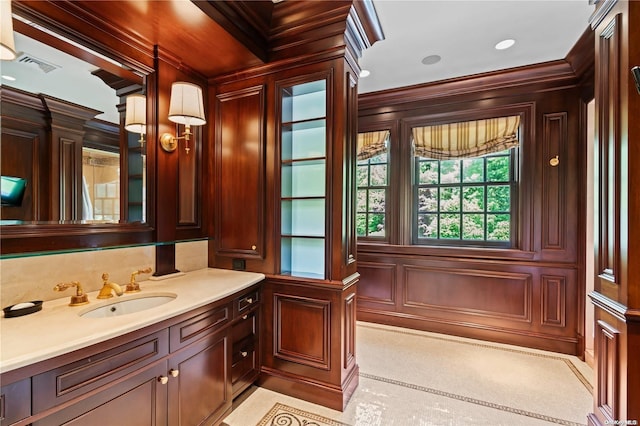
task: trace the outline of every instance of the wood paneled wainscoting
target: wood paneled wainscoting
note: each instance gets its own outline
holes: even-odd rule
[[[430,256],[391,256],[362,249],[359,255],[359,270],[361,278],[358,294],[358,319],[432,331],[521,345],[574,354],[578,354],[581,338],[575,331],[579,329],[580,309],[577,302],[580,292],[577,269],[549,265],[541,266],[502,260],[474,259],[458,259]]]
[[[584,356],[585,267],[586,151],[586,103],[593,98],[593,34],[588,29],[565,59],[536,65],[359,96],[359,132],[388,131],[389,183],[385,204],[384,238],[377,235],[358,239],[358,319],[362,320],[513,344]],[[511,241],[501,247],[437,242],[419,245],[415,227],[418,206],[414,206],[415,188],[413,173],[412,128],[506,116],[520,116],[519,145],[514,156],[516,188],[512,194]]]

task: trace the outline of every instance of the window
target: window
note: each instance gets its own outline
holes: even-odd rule
[[[518,131],[520,123],[520,116],[513,116],[413,128],[414,166],[414,203],[413,244],[434,244],[500,246],[508,247],[512,245],[514,234],[514,225],[517,185],[515,167],[519,142]]]
[[[419,156],[415,156],[415,189],[414,196],[416,212],[416,219],[414,225],[414,242],[418,244],[459,244],[490,246],[510,246],[513,236],[514,203],[517,189],[514,170],[517,147],[489,155],[462,159],[436,160]]]
[[[386,239],[386,203],[389,184],[389,158],[388,153],[389,131],[369,132],[359,134],[358,141],[357,186],[357,205],[356,222],[357,236],[361,238]]]

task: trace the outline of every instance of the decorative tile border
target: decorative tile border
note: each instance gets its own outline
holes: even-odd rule
[[[361,372],[360,377],[387,383],[411,389],[436,395],[453,399],[464,402],[478,405],[532,418],[566,426],[587,426],[584,424],[578,423],[541,414],[490,402],[464,396],[418,385],[408,383],[375,375],[366,374]]]
[[[277,402],[272,408],[261,420],[256,426],[350,426],[350,425],[312,413],[292,407]]]
[[[356,326],[374,330],[415,336],[430,339],[450,342],[496,350],[542,358],[563,362],[571,371],[576,377],[585,387],[589,393],[593,393],[593,386],[589,381],[577,368],[569,359],[563,357],[544,354],[511,348],[507,348],[499,346],[449,338],[423,334],[399,328],[396,330],[360,323]]]

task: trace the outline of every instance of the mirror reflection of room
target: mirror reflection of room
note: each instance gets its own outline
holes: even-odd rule
[[[3,203],[0,213],[3,225],[39,222],[72,223],[95,223],[144,222],[146,197],[144,188],[146,155],[144,140],[146,117],[143,92],[143,78],[121,64],[21,18],[19,25],[14,28],[16,59],[2,63],[2,134],[1,155],[2,193],[9,191],[9,178],[20,179],[26,183],[19,203]],[[135,94],[144,101],[136,115],[126,114],[127,97]],[[123,189],[126,193],[127,205],[122,205]]]

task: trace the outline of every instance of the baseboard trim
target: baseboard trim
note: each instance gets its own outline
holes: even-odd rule
[[[326,383],[310,380],[305,377],[288,374],[284,372],[266,367],[262,367],[261,374],[257,384],[261,387],[280,393],[321,405],[325,406],[334,410],[343,411],[352,395],[355,391],[359,383],[359,367],[356,365],[350,372],[342,386],[338,386]]]
[[[548,335],[504,328],[498,328],[475,323],[460,323],[448,320],[443,320],[439,318],[431,318],[400,313],[379,311],[374,312],[364,309],[357,309],[357,320],[414,329],[424,331],[447,334],[462,337],[477,339],[563,353],[576,356],[584,355],[578,351],[580,339],[563,336]]]

